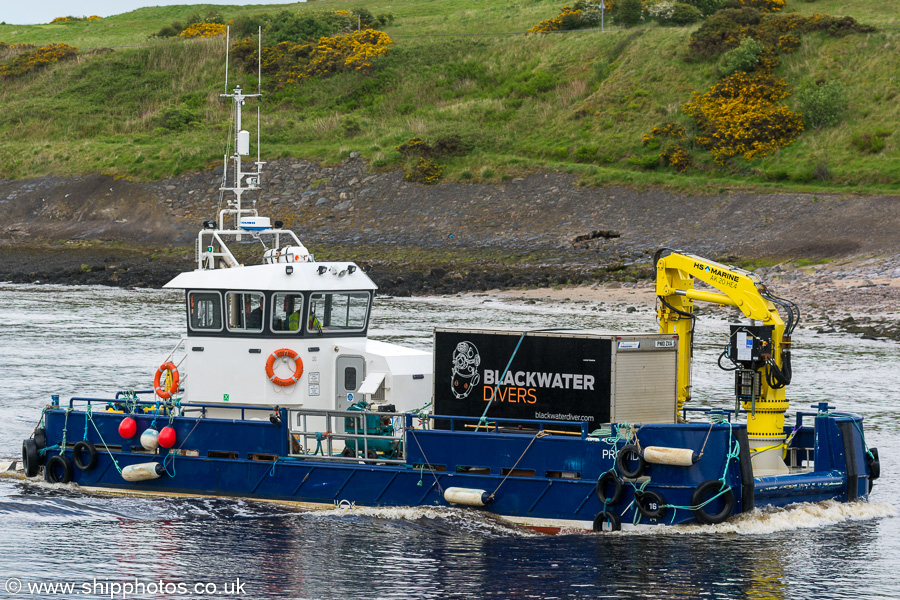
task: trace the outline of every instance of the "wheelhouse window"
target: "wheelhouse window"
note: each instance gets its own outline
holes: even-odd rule
[[[370,300],[370,294],[366,292],[335,292],[333,293],[315,293],[310,296],[310,303],[306,327],[309,333],[339,333],[362,332],[366,329]]]
[[[227,326],[229,331],[240,332],[262,332],[264,305],[263,294],[256,292],[226,292]]]
[[[188,299],[189,323],[191,330],[198,331],[221,331],[223,327],[222,320],[221,293],[215,292],[188,292]]]
[[[303,320],[303,298],[301,294],[277,293],[273,295],[273,301],[272,320],[270,326],[272,331],[276,333],[301,333]]]

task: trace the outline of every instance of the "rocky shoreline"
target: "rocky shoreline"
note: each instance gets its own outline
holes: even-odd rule
[[[400,296],[533,289],[553,290],[581,285],[596,290],[611,290],[618,286],[650,289],[653,251],[664,245],[724,262],[775,265],[756,270],[785,296],[798,301],[811,323],[823,331],[844,331],[876,338],[900,339],[898,303],[900,292],[900,197],[718,190],[702,197],[655,189],[581,187],[576,176],[562,172],[530,173],[501,182],[451,183],[427,186],[406,182],[401,172],[375,172],[354,152],[341,164],[329,165],[286,158],[266,163],[265,190],[256,198],[259,210],[294,229],[320,260],[350,260],[373,267],[370,274],[384,294]],[[148,184],[99,174],[0,182],[0,208],[7,218],[0,232],[0,281],[159,287],[179,272],[193,268],[193,245],[199,222],[215,217],[221,166]]]
[[[358,262],[373,266],[370,275],[379,287],[379,295],[399,296],[477,293],[536,301],[579,302],[587,301],[611,303],[625,309],[631,306],[653,307],[654,303],[654,271],[649,257],[639,256],[629,267],[619,262],[614,269],[569,265],[509,265],[487,262],[465,264],[463,268],[455,268],[444,263],[407,263],[384,260]],[[850,258],[807,266],[787,263],[755,270],[780,295],[798,302],[803,315],[802,325],[822,333],[842,332],[861,335],[864,339],[888,339],[900,341],[900,254],[888,257]],[[55,247],[0,246],[0,262],[7,266],[0,274],[0,280],[13,283],[45,283],[159,288],[181,271],[194,268],[193,257],[187,252],[137,251],[97,246],[63,246]]]

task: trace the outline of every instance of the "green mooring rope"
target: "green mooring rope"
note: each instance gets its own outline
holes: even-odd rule
[[[874,460],[874,456],[867,443],[862,429],[857,419],[852,416],[853,415],[842,413],[831,413],[819,411],[817,416],[823,417],[836,418],[838,417],[849,418],[859,432],[867,455]]]
[[[730,450],[726,455],[722,476],[718,479],[721,482],[720,491],[715,495],[698,505],[694,506],[682,506],[669,504],[663,506],[673,509],[672,517],[670,524],[674,523],[678,508],[692,511],[701,509],[711,502],[732,489],[725,481],[732,459],[739,459],[740,453],[740,445],[738,441],[733,438],[733,425],[722,416],[719,421],[719,423],[727,422],[729,426],[729,439],[728,446]]]
[[[86,421],[90,421],[91,424],[94,428],[97,433],[100,440],[103,443],[104,447],[112,460],[115,467],[121,476],[122,470],[115,458],[110,451],[108,446],[102,436],[94,420],[90,411],[86,411]]]

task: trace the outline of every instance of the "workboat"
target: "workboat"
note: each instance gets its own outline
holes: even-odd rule
[[[825,401],[787,417],[786,387],[791,383],[791,334],[801,318],[796,305],[773,294],[753,272],[664,248],[656,256],[659,331],[645,334],[551,329],[435,328],[433,354],[367,339],[376,284],[355,262],[318,262],[294,232],[262,215],[241,196],[260,192],[264,163],[258,158],[247,171],[243,160],[250,152],[250,133],[241,127],[244,102],[257,97],[236,87],[230,94],[235,123],[226,153],[218,219],[204,222],[196,241],[196,269],[177,275],[165,288],[183,290],[186,332],[163,359],[148,390],[124,390],[109,398],[53,396],[21,450],[25,473],[55,483],[136,493],[209,495],[268,499],[315,507],[455,506],[490,513],[539,531],[608,531],[637,525],[716,524],[754,509],[806,502],[866,500],[880,471],[877,449],[866,446],[861,416],[837,411]],[[717,409],[691,407],[691,367],[696,301],[736,307],[749,322],[733,325],[718,365],[734,373],[734,402]]]

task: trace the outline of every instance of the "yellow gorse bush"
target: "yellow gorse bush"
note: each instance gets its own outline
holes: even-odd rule
[[[74,57],[78,52],[78,48],[65,44],[50,44],[36,49],[23,52],[14,57],[0,63],[0,78],[9,79],[20,76],[30,72],[38,70],[46,66],[68,58]]]
[[[188,38],[208,38],[225,35],[226,31],[226,25],[217,23],[193,23],[179,34],[179,37]]]
[[[10,44],[6,42],[0,41],[0,53],[16,53],[28,50],[34,49],[34,44],[28,43],[16,43]]]
[[[686,132],[684,126],[671,122],[660,126],[655,127],[647,134],[642,137],[642,145],[647,145],[652,139],[662,137],[671,137],[680,140],[685,138]]]
[[[312,54],[307,72],[310,76],[325,75],[344,70],[363,70],[371,66],[371,60],[379,56],[385,55],[389,52],[388,46],[394,42],[383,32],[371,29],[365,29],[345,36],[321,37]]]
[[[528,33],[536,33],[560,30],[564,18],[568,17],[580,18],[581,10],[574,10],[568,6],[564,6],[560,14],[556,17],[542,21],[528,30]]]
[[[374,59],[388,54],[390,45],[394,42],[385,33],[372,29],[366,29],[349,34],[320,38],[315,44],[307,43],[281,42],[274,47],[270,46],[262,47],[262,72],[274,76],[277,87],[295,85],[306,79],[313,77],[322,77],[344,71],[363,71],[370,68]],[[256,45],[250,40],[240,40],[231,46],[235,56],[255,65],[258,59]]]
[[[675,168],[678,172],[683,172],[691,166],[692,162],[692,157],[688,151],[680,144],[676,144],[662,152],[659,157],[663,164]]]
[[[419,157],[415,164],[406,171],[404,177],[408,181],[416,182],[431,185],[439,182],[443,174],[443,168],[433,160]]]
[[[786,4],[786,0],[740,0],[742,5],[758,9],[762,12],[777,12],[783,10]]]
[[[789,95],[784,79],[775,79],[767,73],[749,73],[739,72],[718,82],[705,94],[694,93],[690,102],[682,106],[682,112],[694,119],[701,132],[696,138],[696,142],[710,151],[720,165],[730,158],[740,156],[748,160],[774,153],[778,149],[791,144],[804,129],[802,115],[793,111],[778,102]]]
[[[58,17],[52,20],[50,24],[57,23],[75,22],[82,21],[90,21],[99,20],[103,18],[97,15],[93,15],[88,17],[71,17],[73,16]]]

